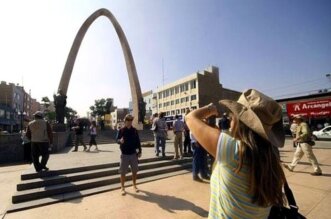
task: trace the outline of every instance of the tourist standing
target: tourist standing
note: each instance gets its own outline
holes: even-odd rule
[[[301,116],[298,115],[294,117],[294,120],[298,125],[296,129],[296,135],[293,142],[297,143],[296,151],[293,158],[291,165],[285,164],[284,165],[285,168],[292,172],[299,161],[300,161],[304,154],[305,154],[311,164],[312,164],[314,171],[314,172],[310,174],[314,176],[318,176],[322,175],[322,171],[319,166],[318,162],[313,152],[312,147],[312,146],[308,144],[309,140],[311,140],[311,134],[308,126]]]
[[[184,154],[188,154],[192,155],[191,143],[190,136],[190,131],[186,123],[185,118],[184,116]],[[190,110],[191,109],[187,108],[185,113],[185,117],[190,111]]]
[[[74,148],[73,152],[77,152],[78,150],[79,143],[80,143],[84,146],[84,150],[85,152],[87,148],[84,142],[83,136],[84,130],[82,129],[84,129],[82,124],[77,118],[76,122],[76,126],[72,127],[72,128],[75,132],[75,150]]]
[[[46,165],[49,158],[49,152],[51,149],[53,142],[53,136],[51,127],[49,123],[43,119],[43,113],[39,111],[38,111],[34,113],[34,120],[30,122],[28,126],[26,135],[27,137],[31,142],[31,151],[33,164],[36,171],[39,172],[43,170],[47,171],[48,169]],[[41,156],[42,158],[40,163],[39,161],[39,157]]]
[[[159,152],[160,152],[159,148],[159,144],[157,136],[157,127],[156,122],[158,119],[158,113],[154,113],[156,114],[153,114],[152,121],[152,125],[151,130],[153,131],[154,141],[155,155],[158,156],[159,156]]]
[[[94,145],[96,146],[95,150],[98,151],[98,148],[96,140],[97,132],[96,121],[92,121],[89,132],[90,137],[89,146],[88,150],[86,151],[90,151],[91,148],[93,144]]]
[[[206,168],[204,164],[206,155],[206,152],[202,146],[197,142],[192,133],[190,133],[191,144],[193,152],[192,168],[193,180],[202,182],[202,179],[200,178],[208,179],[209,179],[208,175],[206,171]],[[199,172],[201,176],[201,178],[199,176]]]
[[[174,159],[178,159],[180,155],[181,160],[183,157],[183,144],[182,137],[184,129],[184,122],[181,120],[180,120],[178,115],[176,115],[175,118],[176,119],[173,123],[173,131],[175,135],[174,140],[174,144],[175,154]],[[178,150],[179,148],[179,152],[178,154]]]
[[[120,177],[121,185],[121,194],[124,195],[126,194],[125,189],[125,176],[128,170],[129,164],[131,169],[132,175],[133,186],[136,192],[139,192],[138,187],[137,189],[136,183],[138,168],[138,160],[141,156],[142,152],[140,140],[137,130],[132,126],[132,122],[134,118],[131,114],[127,114],[124,119],[125,126],[122,128],[120,130],[117,137],[117,141],[120,145],[121,154],[120,161],[120,166],[119,171],[121,175]]]
[[[166,141],[167,133],[168,128],[164,117],[165,115],[165,113],[163,112],[161,112],[158,119],[155,120],[156,133],[157,143],[157,147],[156,156],[159,156],[159,147],[161,147],[162,157],[165,157],[165,145]]]
[[[191,131],[196,139],[209,153],[215,157],[215,163],[213,172],[211,178],[211,192],[209,218],[252,218],[256,219],[267,218],[272,205],[283,206],[284,202],[282,189],[285,182],[285,176],[280,161],[278,147],[283,147],[285,141],[285,137],[282,124],[282,110],[279,104],[269,97],[253,89],[250,89],[242,93],[238,101],[226,100],[222,100],[219,102],[231,111],[230,134],[223,132],[216,128],[211,127],[202,120],[218,114],[216,106],[211,104],[193,111],[186,116],[186,121]]]
[[[228,133],[229,131],[230,126],[230,122],[228,118],[227,113],[223,113],[223,115],[221,119],[220,119],[218,124],[219,128],[222,132],[224,132]]]

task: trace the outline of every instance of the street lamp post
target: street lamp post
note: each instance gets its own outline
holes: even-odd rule
[[[20,116],[21,122],[20,126],[21,124],[21,126],[20,130],[23,131],[23,119],[26,114],[26,113],[21,111],[18,113]]]

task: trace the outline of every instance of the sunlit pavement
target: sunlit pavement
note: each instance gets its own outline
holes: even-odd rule
[[[5,215],[5,210],[9,203],[13,194],[21,172],[31,166],[28,165],[17,165],[13,166],[0,167],[0,190],[1,194],[0,203],[1,217],[8,218],[103,218],[206,218],[208,214],[209,198],[209,182],[200,183],[192,181],[191,174],[181,175],[140,185],[141,193],[135,193],[133,189],[129,187],[127,196],[121,196],[120,191],[117,190],[83,198]],[[311,176],[310,173],[313,169],[308,160],[304,157],[293,172],[285,171],[287,179],[294,194],[301,213],[308,218],[330,218],[331,210],[329,206],[331,202],[331,197],[330,193],[331,189],[331,142],[317,141],[314,147],[314,152],[321,166],[323,172],[323,176]],[[77,165],[104,162],[115,162],[119,157],[118,145],[100,145],[101,151],[97,153],[71,152],[60,154],[52,155],[48,166],[53,169],[60,165]],[[288,164],[292,159],[294,151],[291,141],[287,139],[285,147],[280,150],[281,154],[281,159]],[[153,148],[143,148],[144,153],[144,157],[148,157],[153,156]],[[173,153],[173,144],[168,142],[167,147],[168,156]]]

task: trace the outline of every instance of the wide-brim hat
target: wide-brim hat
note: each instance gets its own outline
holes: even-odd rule
[[[130,114],[127,114],[124,118],[124,121],[131,121],[135,118]]]
[[[260,92],[254,89],[248,89],[242,93],[238,100],[239,101],[227,100],[222,100],[218,102],[225,106],[237,116],[239,120],[259,135],[270,142],[273,145],[277,147],[284,147],[285,137],[283,128],[282,117],[282,108],[276,101]]]

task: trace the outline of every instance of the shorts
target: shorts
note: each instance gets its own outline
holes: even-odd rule
[[[130,164],[131,172],[136,173],[138,172],[138,158],[137,154],[128,155],[122,154],[121,155],[120,162],[119,173],[123,175],[127,173]]]

